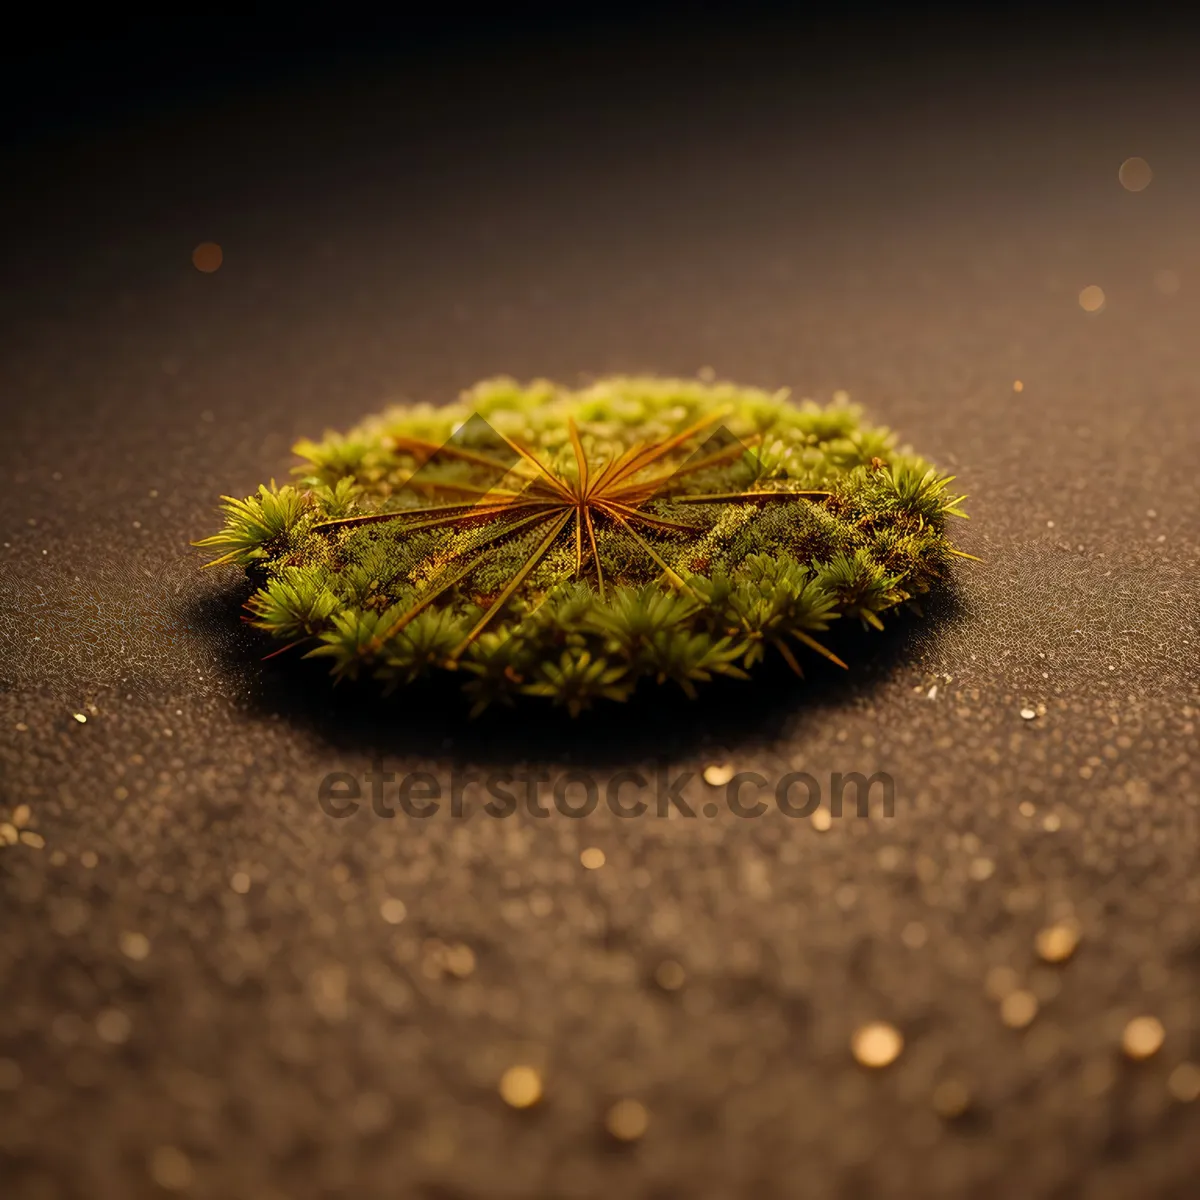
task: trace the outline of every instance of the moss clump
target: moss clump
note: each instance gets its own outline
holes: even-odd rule
[[[505,379],[480,383],[452,406],[395,408],[347,433],[299,443],[295,484],[266,487],[244,500],[225,498],[225,528],[200,542],[219,562],[243,567],[257,587],[246,606],[251,623],[281,643],[329,660],[336,678],[371,675],[390,686],[413,685],[439,671],[458,671],[476,710],[519,696],[545,697],[576,714],[597,699],[624,700],[643,682],[674,682],[688,695],[715,675],[744,676],[772,650],[800,672],[796,651],[832,655],[818,639],[834,619],[849,617],[880,630],[884,614],[935,586],[956,554],[945,535],[948,516],[964,516],[946,478],[848,406],[793,405],[784,393],[680,380],[614,378],[574,392],[540,381],[526,387]]]

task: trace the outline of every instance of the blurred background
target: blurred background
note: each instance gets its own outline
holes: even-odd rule
[[[789,7],[650,4],[371,18],[345,13],[32,14],[2,49],[0,250],[0,1179],[18,1200],[85,1197],[597,1196],[1146,1197],[1191,1195],[1200,1165],[1200,883],[1197,873],[1197,410],[1200,399],[1200,115],[1194,28],[1167,9],[799,14]],[[960,480],[972,518],[959,543],[976,556],[925,615],[859,647],[847,676],[815,665],[804,685],[776,678],[702,702],[580,722],[483,721],[363,693],[335,694],[302,664],[266,663],[238,620],[242,583],[201,573],[190,541],[213,531],[218,499],[288,475],[291,444],[398,401],[441,400],[492,374],[582,381],[615,372],[716,376],[828,402],[840,390]],[[735,770],[887,771],[897,782],[893,820],[709,820],[330,820],[315,801],[329,771],[523,769],[651,770],[662,758],[700,780]]]

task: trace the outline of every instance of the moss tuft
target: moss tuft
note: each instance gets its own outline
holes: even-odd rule
[[[791,404],[786,395],[721,383],[616,377],[573,392],[540,380],[525,387],[505,378],[480,383],[453,406],[392,409],[347,433],[299,443],[295,483],[265,486],[245,501],[224,497],[224,528],[200,542],[218,564],[240,565],[256,583],[246,619],[282,645],[303,644],[339,677],[374,676],[390,688],[417,685],[437,672],[459,671],[475,711],[522,696],[543,697],[577,715],[598,700],[625,700],[642,683],[671,683],[689,696],[717,674],[742,678],[771,651],[800,672],[802,655],[813,651],[840,662],[819,640],[834,620],[849,618],[882,630],[884,616],[936,586],[956,554],[946,535],[947,518],[965,516],[950,481],[848,405]]]

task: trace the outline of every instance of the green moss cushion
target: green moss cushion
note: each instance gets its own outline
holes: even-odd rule
[[[451,406],[393,409],[343,434],[299,444],[295,485],[265,487],[246,500],[224,499],[225,528],[200,542],[221,563],[243,566],[257,587],[247,604],[252,623],[284,647],[299,643],[341,677],[374,676],[390,686],[416,686],[437,672],[456,671],[478,710],[497,700],[543,696],[576,714],[597,699],[626,700],[636,687],[672,682],[689,695],[716,674],[743,676],[771,651],[800,671],[799,653],[824,652],[819,636],[834,619],[849,617],[882,629],[882,615],[935,586],[956,553],[945,536],[948,516],[963,516],[945,478],[846,403],[823,408],[752,388],[677,380],[615,377],[574,392],[543,381],[525,387],[504,379],[479,384]]]

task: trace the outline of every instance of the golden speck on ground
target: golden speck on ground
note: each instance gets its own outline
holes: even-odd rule
[[[234,873],[230,880],[230,885],[233,891],[240,895],[248,894],[251,887],[251,879],[248,873],[242,871]]]
[[[25,804],[19,804],[13,811],[11,821],[16,828],[20,829],[28,825],[31,818],[31,810],[29,805]]]
[[[1121,164],[1118,174],[1119,180],[1123,187],[1132,192],[1139,192],[1148,187],[1153,177],[1153,172],[1147,161],[1143,158],[1134,156],[1127,159]]]
[[[1079,932],[1071,923],[1062,922],[1044,928],[1036,934],[1035,947],[1040,958],[1049,963],[1062,963],[1073,955],[1079,943]]]
[[[128,1041],[132,1031],[132,1023],[127,1014],[118,1009],[110,1008],[100,1013],[96,1020],[95,1026],[97,1033],[101,1040],[110,1045],[120,1045]]]
[[[464,979],[470,976],[475,970],[476,960],[474,952],[470,946],[464,943],[454,943],[442,947],[440,955],[442,969],[447,973],[459,979]]]
[[[1086,312],[1093,313],[1101,311],[1105,304],[1105,293],[1098,285],[1088,285],[1079,292],[1079,304]]]
[[[19,835],[21,843],[35,849],[42,849],[45,845],[45,839],[39,834],[29,830],[22,830]]]
[[[73,713],[73,717],[76,722],[83,724],[87,722],[87,718],[86,714],[80,713]]]
[[[81,853],[80,858],[81,865],[86,869],[94,869],[98,864],[98,855],[93,851],[88,850]]]
[[[530,1066],[519,1065],[511,1067],[503,1073],[499,1083],[500,1094],[505,1103],[512,1107],[521,1109],[531,1107],[539,1101],[542,1095],[542,1082],[539,1073]]]
[[[1000,1013],[1003,1023],[1010,1028],[1019,1029],[1027,1027],[1036,1017],[1039,1005],[1036,997],[1030,990],[1018,989],[1005,996],[1001,1002]]]
[[[589,870],[594,870],[604,866],[606,861],[606,856],[602,849],[595,847],[588,847],[583,850],[580,855],[580,860],[583,867]]]
[[[874,1068],[881,1068],[895,1061],[903,1049],[903,1037],[895,1027],[885,1022],[872,1022],[856,1030],[852,1038],[851,1048],[855,1059],[862,1065]]]
[[[192,253],[192,262],[196,269],[204,273],[213,273],[223,264],[223,251],[219,244],[211,242],[204,242],[196,246]]]
[[[1167,1085],[1168,1091],[1172,1098],[1182,1103],[1190,1103],[1200,1099],[1200,1065],[1190,1062],[1184,1062],[1175,1067],[1168,1078]]]
[[[150,945],[149,940],[143,933],[132,931],[125,931],[119,936],[120,948],[123,954],[131,960],[138,961],[146,959],[150,952]]]
[[[397,925],[403,922],[407,914],[407,908],[402,900],[395,898],[388,898],[383,901],[380,907],[380,913],[383,920],[390,925]]]
[[[819,832],[827,832],[832,826],[832,817],[830,812],[826,809],[822,808],[818,808],[811,815],[810,820],[813,828]]]
[[[1018,379],[1013,381],[1012,390],[1016,393],[1021,393],[1024,389],[1024,382]]]
[[[614,1138],[623,1141],[633,1141],[642,1137],[648,1127],[649,1115],[644,1105],[634,1099],[623,1099],[612,1105],[607,1114],[605,1124],[608,1131]]]
[[[169,1191],[182,1191],[190,1187],[194,1176],[192,1165],[187,1155],[175,1146],[165,1145],[157,1148],[150,1157],[149,1172],[152,1179],[158,1186]]]
[[[1125,1027],[1122,1037],[1122,1048],[1128,1057],[1138,1060],[1146,1059],[1153,1056],[1161,1048],[1165,1035],[1164,1027],[1158,1019],[1152,1016],[1141,1016],[1131,1020]]]
[[[969,873],[972,880],[979,882],[987,881],[995,872],[995,862],[987,857],[977,857],[970,862]]]
[[[706,783],[715,787],[721,787],[727,785],[732,779],[735,773],[733,765],[728,763],[720,764],[713,764],[707,766],[703,772],[703,778]]]
[[[659,987],[668,991],[678,990],[685,983],[686,975],[684,968],[678,962],[668,959],[659,964],[655,972],[655,980]]]
[[[937,1114],[946,1119],[954,1119],[964,1114],[970,1106],[970,1092],[966,1085],[959,1079],[948,1079],[936,1085],[932,1097],[932,1106]]]

